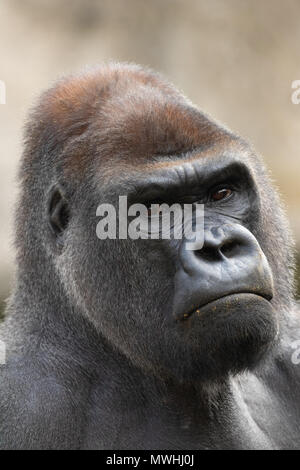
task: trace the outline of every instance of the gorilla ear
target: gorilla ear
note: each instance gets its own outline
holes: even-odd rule
[[[56,237],[60,237],[62,235],[68,224],[69,218],[69,212],[68,203],[66,199],[63,195],[62,191],[57,185],[51,189],[49,196],[48,203],[48,217],[49,225],[53,233]]]

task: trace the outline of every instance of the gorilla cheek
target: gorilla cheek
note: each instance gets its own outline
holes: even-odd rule
[[[149,273],[147,266],[140,262],[140,257],[133,256],[130,244],[125,245],[120,241],[109,240],[102,243],[101,251],[98,244],[94,245],[92,239],[86,239],[84,245],[89,247],[90,252],[87,256],[79,246],[70,243],[57,262],[57,267],[63,280],[68,295],[101,334],[136,364],[148,369],[160,362],[160,352],[165,351],[165,340],[159,336],[169,333],[164,323],[171,315],[171,309],[173,293],[170,283],[163,274],[163,266],[154,266],[149,264]],[[109,261],[105,260],[109,253],[115,256]]]

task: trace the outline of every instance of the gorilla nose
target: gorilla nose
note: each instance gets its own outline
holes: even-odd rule
[[[227,224],[225,225],[208,227],[205,231],[204,242],[202,249],[194,251],[187,249],[187,241],[183,240],[179,254],[178,267],[175,277],[174,314],[176,318],[186,317],[195,310],[223,297],[230,295],[242,293],[252,293],[270,300],[273,296],[273,282],[271,270],[267,260],[258,242],[252,233],[242,226],[237,224]]]
[[[180,258],[183,269],[192,274],[202,271],[207,272],[211,263],[215,263],[213,267],[218,269],[218,267],[223,266],[227,259],[232,258],[232,263],[242,257],[248,256],[248,263],[252,259],[251,255],[261,250],[254,236],[248,230],[241,226],[237,225],[224,225],[215,227],[206,228],[203,247],[199,250],[194,251],[186,249],[186,242],[181,246]]]

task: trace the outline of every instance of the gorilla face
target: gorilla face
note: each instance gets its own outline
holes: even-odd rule
[[[282,238],[286,228],[277,201],[259,158],[255,156],[243,141],[204,115],[171,86],[155,74],[130,65],[113,65],[88,75],[68,79],[46,93],[38,110],[38,125],[29,129],[29,136],[34,143],[42,134],[45,144],[36,155],[29,145],[23,167],[27,186],[36,187],[54,185],[47,200],[48,240],[57,275],[73,311],[88,318],[104,338],[139,367],[160,375],[187,381],[222,379],[225,375],[253,367],[275,342],[278,321],[273,306],[279,311],[290,294],[288,267],[288,246]],[[193,251],[187,249],[187,240],[162,239],[152,240],[113,239],[99,240],[95,234],[99,219],[96,215],[98,204],[111,203],[117,208],[119,196],[127,196],[129,205],[140,202],[151,208],[151,203],[204,204],[204,247]],[[36,169],[32,182],[27,178],[34,161]],[[274,200],[277,214],[272,213]],[[40,196],[32,195],[32,201]],[[20,226],[27,222],[22,218]]]
[[[56,262],[73,303],[79,306],[96,327],[116,348],[124,353],[137,365],[158,375],[169,376],[181,381],[219,380],[229,373],[236,373],[257,364],[273,343],[277,332],[277,318],[272,306],[273,284],[271,268],[261,248],[259,238],[265,236],[259,233],[261,209],[257,188],[250,170],[235,151],[223,149],[221,153],[212,157],[204,152],[188,152],[179,159],[169,160],[167,169],[154,161],[149,172],[126,169],[122,178],[106,183],[94,177],[95,189],[83,189],[73,207],[81,207],[77,213],[57,200],[51,206],[50,222],[56,232],[60,230],[63,235],[63,248]],[[126,195],[130,204],[140,202],[150,207],[152,202],[180,203],[203,203],[205,208],[204,247],[195,251],[187,250],[187,240],[129,240],[99,240],[96,236],[96,207],[102,202],[115,204],[119,195]],[[67,212],[73,213],[65,230]]]

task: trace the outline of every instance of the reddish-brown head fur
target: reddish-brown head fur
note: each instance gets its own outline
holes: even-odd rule
[[[135,65],[112,63],[86,72],[60,80],[55,86],[43,94],[33,116],[29,129],[31,147],[26,157],[30,160],[38,155],[37,149],[43,148],[43,158],[55,152],[60,161],[55,163],[63,166],[65,174],[76,179],[82,175],[93,160],[99,161],[99,165],[111,166],[112,159],[120,165],[136,165],[149,160],[150,156],[177,154],[218,143],[228,136],[228,132],[205,116],[171,85],[157,74]],[[37,148],[32,148],[32,141]]]

